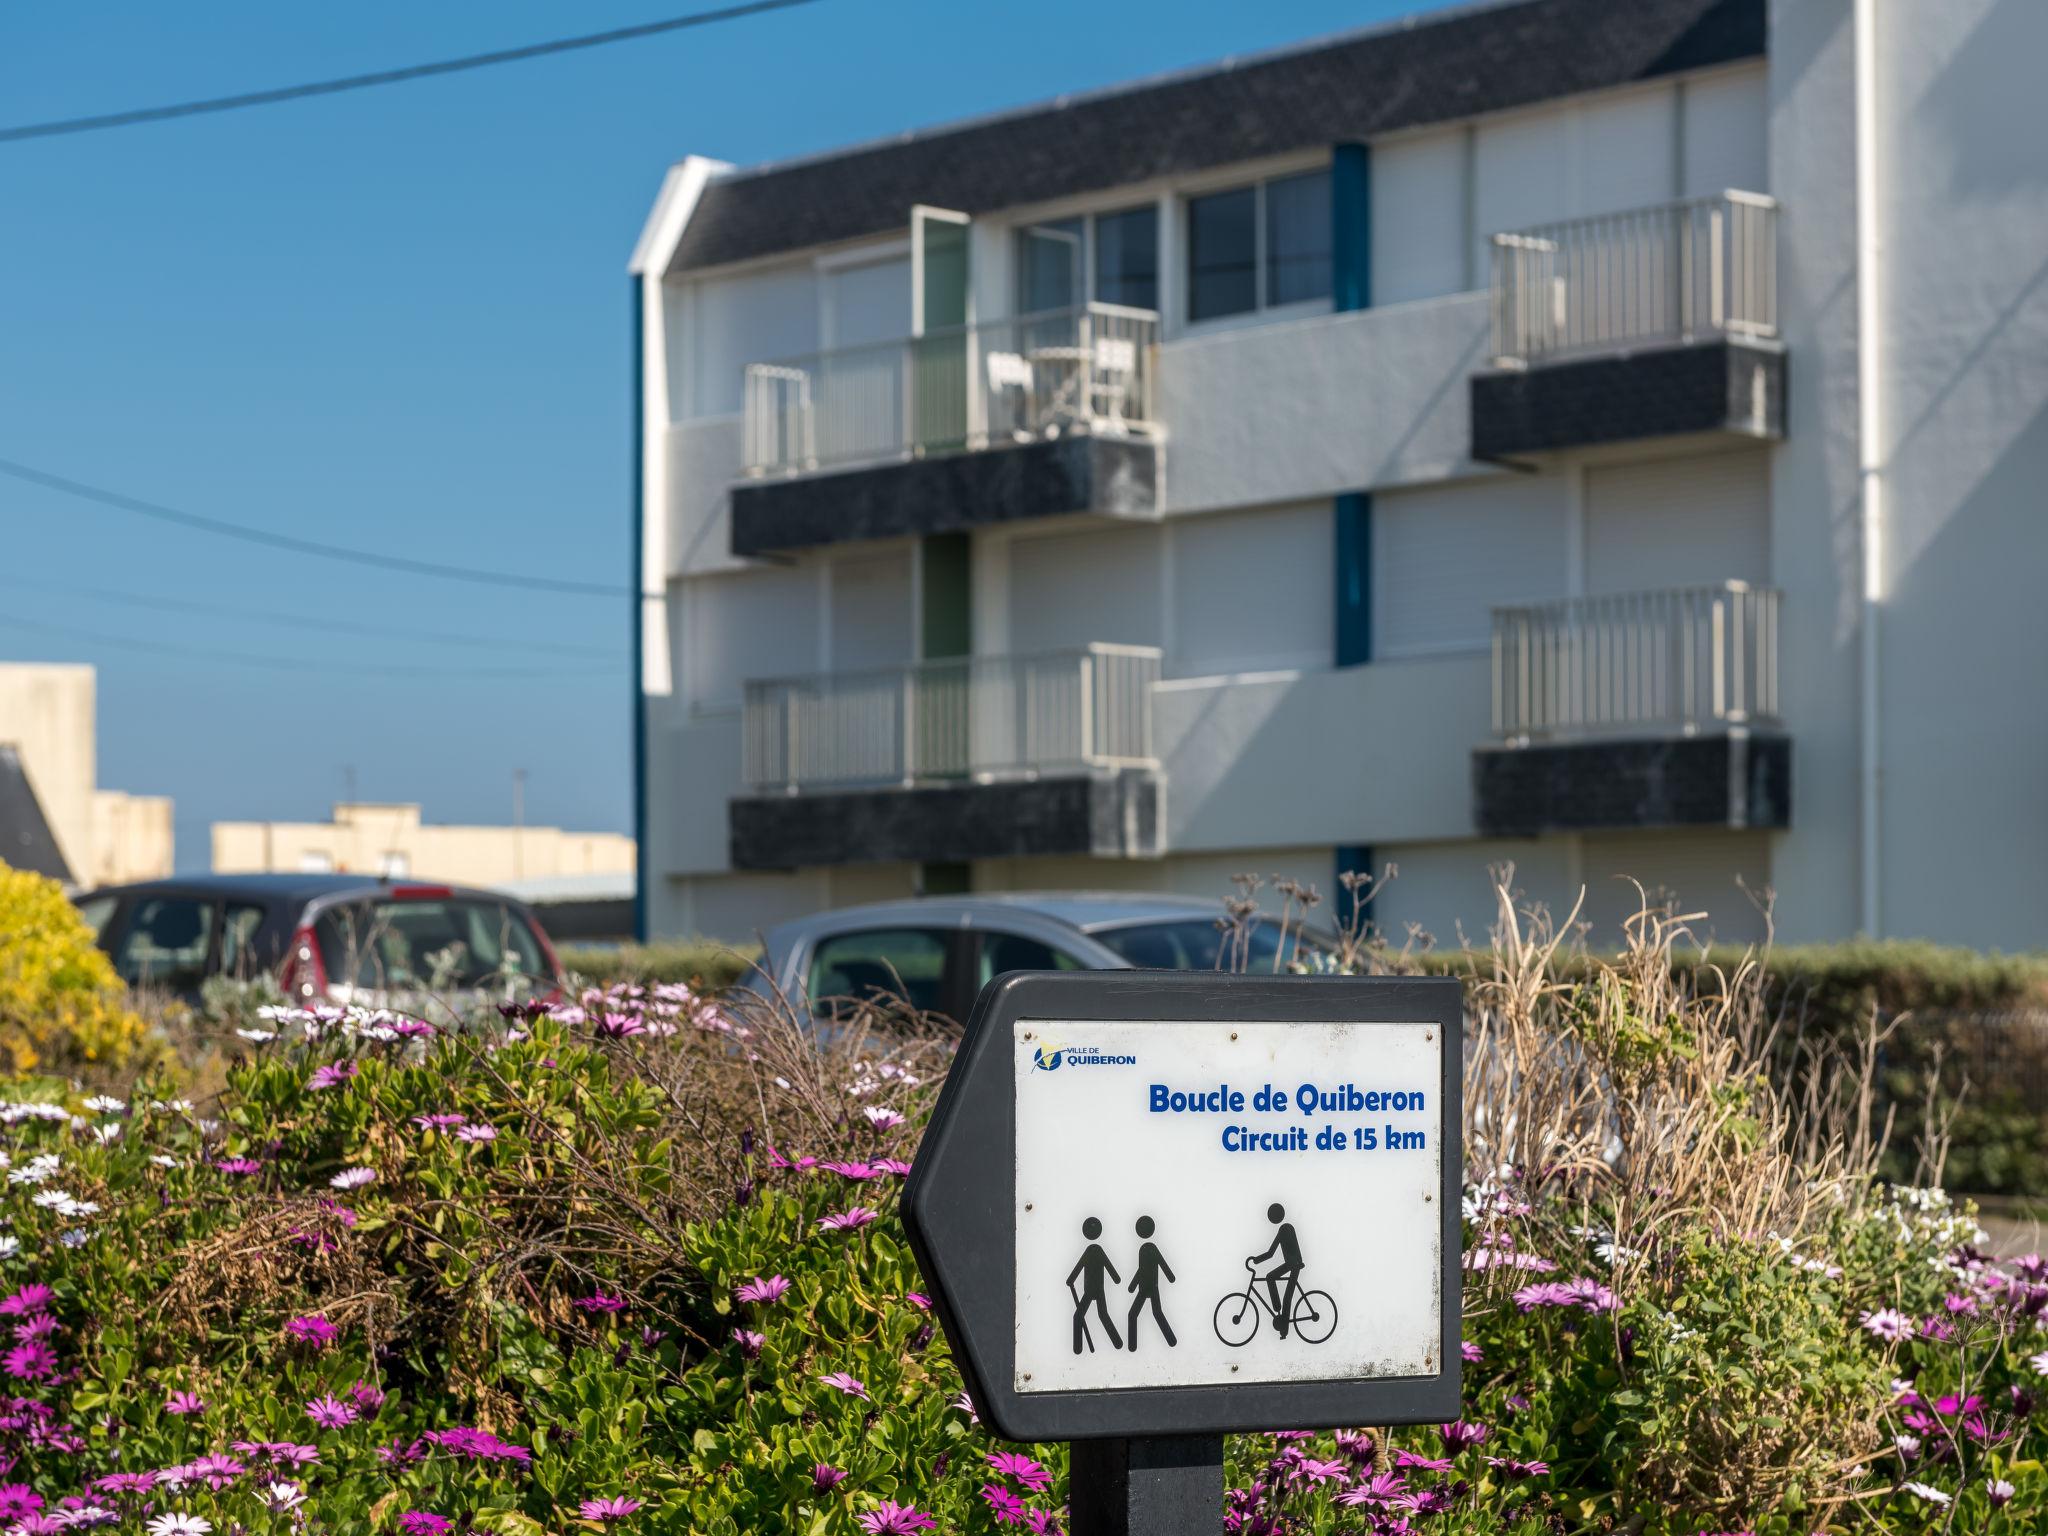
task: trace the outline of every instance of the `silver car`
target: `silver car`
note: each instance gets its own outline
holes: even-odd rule
[[[1122,893],[1007,893],[923,898],[846,907],[785,923],[767,932],[755,988],[771,987],[821,1017],[848,1003],[897,996],[919,1010],[965,1019],[980,988],[996,976],[1015,970],[1171,969],[1200,970],[1227,968],[1231,957],[1223,904],[1217,900]],[[1248,932],[1247,970],[1270,971],[1302,950],[1328,947],[1328,936],[1261,917]]]

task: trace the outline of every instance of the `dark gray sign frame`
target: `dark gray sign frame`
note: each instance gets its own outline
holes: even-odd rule
[[[1012,972],[983,988],[903,1194],[902,1209],[910,1242],[979,1415],[1002,1438],[1025,1442],[1439,1422],[1459,1418],[1461,1375],[1462,988],[1454,978],[1252,977],[1217,973],[1132,972]],[[1016,1252],[1015,1211],[1016,1112],[1012,1028],[1019,1019],[1279,1023],[1423,1022],[1443,1028],[1441,1181],[1442,1243],[1440,1372],[1435,1376],[1018,1394],[1014,1389]]]

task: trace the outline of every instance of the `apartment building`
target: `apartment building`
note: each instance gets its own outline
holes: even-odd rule
[[[1291,873],[1331,891],[1340,872],[1398,866],[1373,915],[1389,932],[1484,933],[1491,866],[1511,861],[1526,893],[1613,932],[1641,883],[1677,891],[1724,940],[1755,937],[1771,890],[1781,940],[1899,934],[2010,948],[2042,944],[2048,823],[2048,610],[2035,593],[2048,561],[2048,160],[2033,62],[2048,53],[2048,6],[2015,0],[1522,0],[1460,10],[799,161],[744,169],[690,157],[670,169],[632,262],[638,322],[638,783],[644,928],[737,937],[811,908],[922,891],[1100,887],[1223,893],[1233,872]]]

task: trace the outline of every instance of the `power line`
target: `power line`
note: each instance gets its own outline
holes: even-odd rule
[[[0,616],[0,627],[95,645],[280,671],[357,676],[528,680],[613,675],[618,669],[606,667],[562,668],[494,667],[457,668],[405,663],[361,663],[322,658],[296,658],[163,643],[154,639],[109,634],[71,626],[46,624]]]
[[[307,555],[340,560],[371,567],[487,585],[620,599],[627,595],[624,587],[450,565],[308,540],[165,506],[43,471],[15,461],[0,459],[0,474],[92,502],[196,530]]]
[[[438,76],[654,36],[808,4],[816,0],[750,0],[718,9],[599,32],[432,62],[286,87],[121,112],[36,123],[0,129],[0,143],[93,131],[261,106]]]
[[[337,616],[327,606],[291,612],[179,599],[127,590],[0,576],[0,586],[64,597],[81,597],[135,607],[245,621],[273,623],[316,629],[320,633],[345,633],[500,650],[522,650],[585,658],[616,658],[620,647],[561,643],[532,639],[522,634],[480,635],[421,628],[409,622],[400,627],[387,623],[358,622]]]

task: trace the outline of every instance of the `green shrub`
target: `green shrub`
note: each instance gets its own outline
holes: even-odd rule
[[[723,991],[748,971],[761,954],[759,945],[734,945],[703,939],[658,942],[645,945],[605,946],[562,946],[558,954],[565,968],[585,983],[603,988],[619,982],[683,983],[710,992]]]

